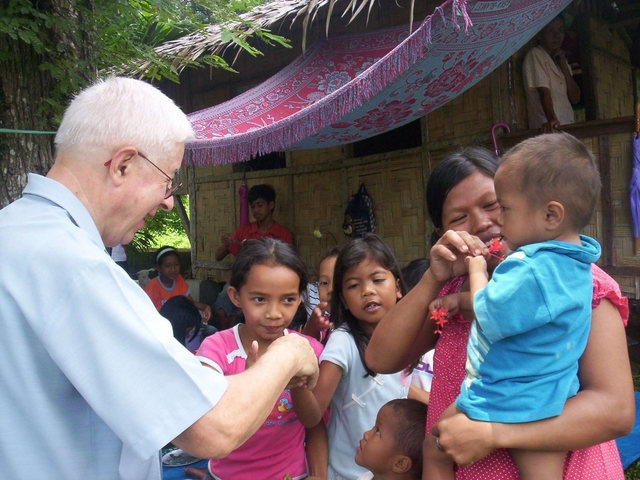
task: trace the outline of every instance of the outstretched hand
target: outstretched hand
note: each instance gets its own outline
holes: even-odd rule
[[[454,277],[466,274],[467,270],[465,263],[465,257],[470,256],[477,256],[489,253],[486,245],[477,237],[463,231],[458,232],[450,230],[445,232],[435,245],[431,249],[430,259],[431,261],[429,271],[437,281],[444,282]]]
[[[328,302],[320,302],[313,310],[311,315],[303,328],[302,333],[315,339],[319,340],[322,332],[326,331],[334,325],[325,314],[326,309],[328,305]]]

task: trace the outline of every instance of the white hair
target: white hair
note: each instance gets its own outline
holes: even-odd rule
[[[55,139],[57,150],[76,150],[103,149],[111,153],[129,144],[154,159],[175,151],[176,145],[191,140],[194,135],[191,125],[186,116],[170,99],[156,88],[142,81],[121,77],[112,77],[97,82],[77,95],[65,112]]]

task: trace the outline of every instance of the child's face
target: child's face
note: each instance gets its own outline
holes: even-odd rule
[[[161,264],[157,267],[160,277],[164,280],[169,281],[173,281],[177,276],[180,272],[180,260],[177,254],[169,254],[164,256],[161,260]]]
[[[374,473],[373,474],[391,472],[394,456],[401,454],[397,451],[395,442],[396,428],[396,424],[393,417],[393,409],[385,404],[379,411],[373,428],[365,432],[356,450],[355,457],[355,463],[362,467],[367,469]]]
[[[330,311],[331,294],[333,289],[332,284],[335,265],[337,257],[332,256],[324,259],[320,264],[319,268],[318,287],[318,291],[320,302],[327,302],[328,304],[326,311]]]
[[[356,319],[360,321],[367,332],[372,333],[378,323],[386,313],[402,296],[399,284],[392,272],[381,266],[377,261],[366,258],[364,261],[346,271],[342,281],[340,297],[346,309],[350,311]]]
[[[266,219],[272,215],[272,211],[275,205],[275,202],[267,202],[266,200],[259,198],[252,202],[250,205],[252,216],[258,221],[262,221]]]
[[[283,331],[291,322],[301,301],[301,296],[299,291],[300,283],[300,278],[294,271],[281,265],[274,266],[264,265],[253,265],[250,270],[245,283],[238,292],[233,286],[228,288],[230,298],[237,307],[241,308],[244,315],[246,328],[251,334],[252,339],[260,339],[268,341],[272,341],[283,335]]]
[[[545,241],[549,239],[545,225],[545,213],[543,208],[532,205],[523,193],[518,189],[518,182],[514,181],[514,176],[511,172],[505,171],[499,168],[496,174],[495,181],[496,191],[501,210],[498,221],[501,226],[501,233],[504,243],[513,251],[524,245]]]

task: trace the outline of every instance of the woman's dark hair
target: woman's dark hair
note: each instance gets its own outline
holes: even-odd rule
[[[421,279],[429,267],[430,265],[430,260],[426,258],[419,258],[412,261],[404,267],[402,269],[402,274],[406,284],[407,292],[411,291],[417,284]]]
[[[493,153],[482,147],[467,147],[458,152],[450,155],[443,159],[433,170],[428,179],[426,190],[426,204],[432,222],[437,229],[442,229],[443,206],[449,192],[464,179],[475,172],[479,172],[493,178],[498,167],[498,162]],[[440,236],[434,231],[431,237],[431,245],[435,244]]]
[[[349,332],[353,337],[363,365],[368,375],[373,376],[377,375],[365,364],[364,354],[370,339],[370,335],[365,330],[360,323],[344,305],[341,298],[343,280],[348,270],[368,259],[376,262],[392,273],[395,279],[399,280],[401,293],[405,295],[406,289],[399,265],[394,254],[387,244],[377,235],[371,233],[365,233],[363,237],[354,239],[343,247],[336,260],[333,281],[333,292],[331,300],[331,318],[337,329],[344,324],[348,326]]]
[[[243,247],[234,261],[229,282],[238,292],[246,282],[248,276],[251,269],[254,265],[283,266],[295,272],[298,276],[300,280],[299,289],[299,293],[303,292],[306,288],[308,281],[306,266],[292,246],[279,240],[265,237],[259,239],[246,241]],[[243,317],[240,321],[244,321]]]
[[[180,261],[180,257],[178,251],[174,247],[170,246],[163,246],[158,249],[154,254],[154,259],[155,263],[158,267],[162,265],[162,261],[167,257],[171,255],[175,255]]]
[[[186,345],[186,330],[195,327],[192,335],[189,341],[196,337],[200,330],[201,326],[201,316],[199,311],[190,299],[181,295],[173,297],[166,301],[159,311],[161,315],[169,320],[173,329],[173,335],[182,345]]]

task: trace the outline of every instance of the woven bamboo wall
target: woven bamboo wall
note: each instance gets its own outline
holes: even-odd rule
[[[469,89],[427,116],[429,140],[433,142],[440,142],[474,134],[490,132],[492,126],[495,122],[492,116],[492,105],[491,82],[490,76],[485,78]]]
[[[311,269],[315,269],[319,254],[335,243],[342,244],[349,240],[341,233],[344,213],[349,197],[358,190],[360,183],[364,182],[374,202],[374,208],[378,226],[376,233],[380,234],[398,254],[399,261],[404,265],[414,258],[424,257],[426,253],[425,239],[424,192],[422,158],[419,151],[414,150],[396,157],[390,156],[384,161],[347,165],[341,162],[335,162],[333,167],[324,168],[321,172],[285,172],[252,179],[246,183],[250,186],[260,183],[270,183],[277,191],[275,219],[292,230],[295,245],[302,258]],[[232,232],[239,220],[237,192],[242,180],[233,180],[209,181],[197,184],[196,207],[197,222],[196,233],[196,263],[205,262],[212,263],[222,234]],[[215,267],[196,267],[193,274],[198,278],[208,278],[219,281],[227,278],[229,271],[223,263]],[[319,239],[314,236],[313,230],[320,230],[324,235]]]
[[[597,118],[602,119],[618,118],[622,116],[633,115],[634,104],[633,81],[633,68],[629,59],[629,51],[618,31],[596,19],[591,18],[590,22],[592,45],[590,50],[593,67],[594,83],[597,106]]]
[[[346,199],[344,184],[344,172],[341,168],[320,173],[306,173],[293,176],[293,186],[295,194],[295,221],[292,229],[295,235],[298,251],[305,262],[312,269],[316,267],[318,256],[328,248],[336,244],[343,244],[347,241],[342,232],[343,214],[346,203]],[[313,235],[314,230],[320,230],[323,238],[318,238]]]
[[[397,158],[392,162],[355,167],[347,170],[347,187],[349,192],[355,193],[361,183],[365,183],[367,189],[374,202],[377,224],[376,232],[384,239],[395,253],[402,266],[414,259],[424,257],[426,253],[424,214],[424,190],[422,166],[420,157],[405,156]]]
[[[629,186],[632,168],[631,134],[619,134],[609,137],[610,146],[609,150],[611,169],[611,190],[614,213],[613,221],[614,253],[614,265],[640,267],[640,256],[638,251],[634,251],[629,200]]]

